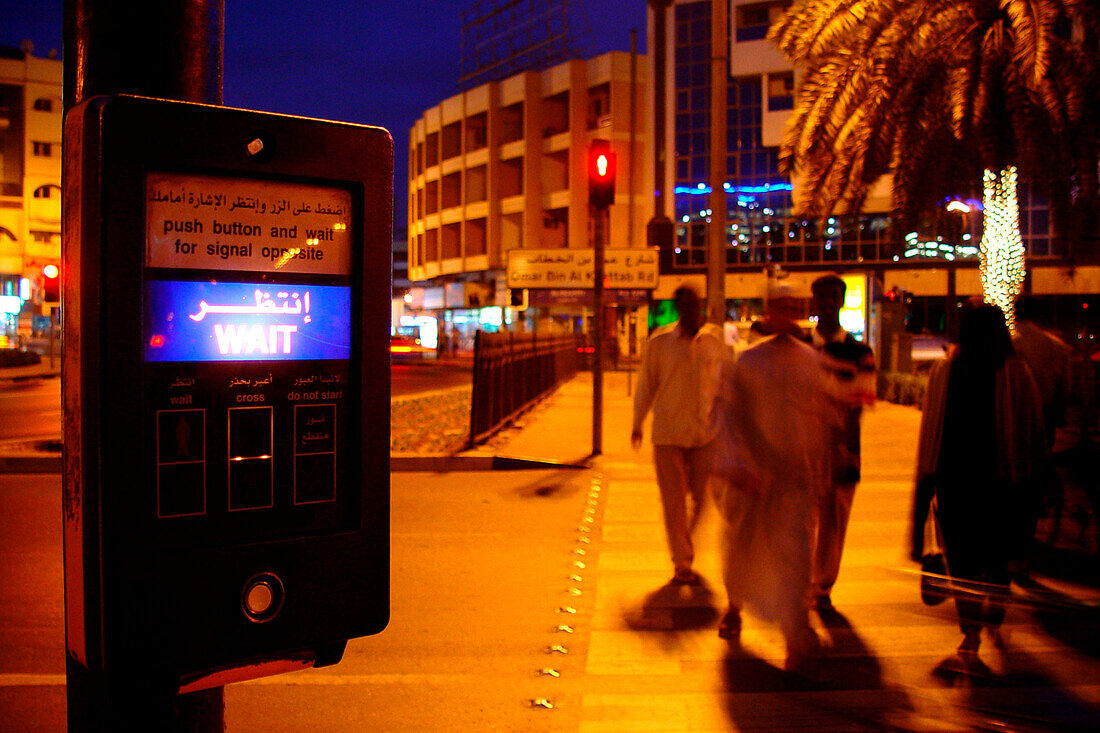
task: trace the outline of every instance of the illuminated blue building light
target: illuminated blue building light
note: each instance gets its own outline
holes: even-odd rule
[[[794,188],[790,183],[784,183],[764,184],[761,186],[735,186],[727,183],[722,184],[723,189],[730,194],[767,194],[773,192],[773,190],[793,190]],[[711,188],[705,184],[698,184],[695,186],[677,186],[671,190],[675,194],[690,194],[694,195],[707,194],[711,193]]]

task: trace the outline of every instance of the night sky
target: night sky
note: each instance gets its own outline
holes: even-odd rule
[[[397,179],[395,218],[398,226],[404,226],[406,198],[403,194],[408,130],[422,111],[457,93],[461,56],[462,12],[474,4],[472,0],[400,0],[392,3],[373,0],[225,0],[224,104],[228,106],[383,126],[394,135]],[[638,52],[645,53],[645,0],[575,0],[570,5],[569,22],[580,56],[587,57],[611,50],[630,51],[630,29],[638,30]],[[25,39],[33,41],[37,57],[62,47],[62,0],[0,0],[0,45],[17,46]]]

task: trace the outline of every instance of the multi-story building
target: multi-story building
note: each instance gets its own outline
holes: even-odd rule
[[[635,57],[633,107],[631,103],[632,55],[616,51],[586,60],[571,60],[541,71],[529,71],[467,90],[425,111],[409,132],[408,265],[412,307],[431,312],[468,339],[473,330],[517,319],[531,327],[548,320],[574,327],[584,318],[587,291],[529,290],[526,311],[514,310],[505,277],[508,253],[512,249],[572,249],[593,247],[593,228],[585,163],[589,146],[594,139],[609,140],[618,162],[615,203],[610,205],[604,242],[609,247],[645,246],[646,224],[652,215],[651,116],[646,110],[647,68],[643,57]],[[622,303],[630,298],[619,291],[607,290],[607,301]],[[644,302],[644,293],[632,293],[633,297]]]
[[[718,0],[672,0],[665,11],[665,160],[666,211],[676,226],[672,251],[663,253],[661,283],[655,297],[666,299],[680,282],[694,281],[702,288],[708,263],[707,229],[716,218],[724,215],[726,272],[725,296],[741,317],[753,315],[766,284],[766,270],[781,268],[808,297],[808,283],[824,271],[864,272],[876,288],[909,292],[916,319],[936,329],[955,300],[981,293],[977,256],[981,230],[980,202],[959,201],[934,216],[927,231],[900,231],[891,224],[889,180],[879,180],[861,213],[815,221],[792,216],[798,185],[778,170],[778,152],[787,119],[794,105],[796,69],[766,37],[770,25],[791,3],[787,0]],[[1052,233],[1046,207],[1021,192],[1021,227],[1027,249],[1031,291],[1057,302],[1060,315],[1069,327],[1086,312],[1088,296],[1099,291],[1100,267],[1066,267]],[[725,170],[714,177],[708,165],[712,142],[712,12],[726,12],[723,55],[728,50],[728,73],[723,76],[726,123],[721,142],[726,147]],[[715,184],[725,189],[725,211],[715,211],[710,193]],[[651,54],[656,20],[651,5],[649,23]]]
[[[62,62],[56,58],[39,58],[32,55],[30,46],[20,49],[0,47],[0,334],[10,338],[18,327],[20,314],[29,328],[31,315],[47,314],[57,288],[47,287],[56,281],[57,268],[46,272],[55,275],[48,284],[42,270],[61,266],[61,220]]]

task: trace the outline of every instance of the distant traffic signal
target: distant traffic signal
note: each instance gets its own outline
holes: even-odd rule
[[[42,301],[48,303],[59,303],[61,299],[60,286],[59,269],[54,265],[47,265],[42,269],[43,281]]]
[[[589,148],[588,161],[589,198],[591,205],[598,210],[604,210],[614,203],[615,193],[616,155],[611,152],[609,140],[593,140]]]

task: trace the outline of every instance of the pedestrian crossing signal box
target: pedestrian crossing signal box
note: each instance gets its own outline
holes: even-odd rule
[[[380,632],[388,621],[389,385],[388,365],[392,194],[392,139],[384,129],[186,103],[119,96],[92,98],[69,112],[66,121],[65,319],[64,404],[66,423],[64,469],[67,639],[70,663],[113,686],[177,693],[281,671],[338,662],[349,639]]]

